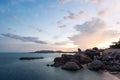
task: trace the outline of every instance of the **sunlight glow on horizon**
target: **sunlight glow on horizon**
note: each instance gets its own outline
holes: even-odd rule
[[[116,42],[120,40],[118,39],[114,38],[110,40],[105,42],[98,45],[97,46],[97,47],[102,48],[109,48],[110,45],[112,45],[112,42]]]

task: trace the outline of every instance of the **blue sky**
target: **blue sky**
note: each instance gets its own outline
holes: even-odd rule
[[[119,36],[120,32],[119,30],[120,26],[120,15],[119,17],[120,11],[119,6],[120,1],[118,0],[51,0],[1,0],[0,3],[0,51],[15,52],[32,51],[45,49],[60,50],[76,50],[79,46],[82,50],[83,49],[91,48],[95,46],[102,48],[108,47],[108,46],[111,42],[119,40]]]

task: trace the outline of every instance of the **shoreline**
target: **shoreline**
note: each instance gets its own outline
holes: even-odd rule
[[[120,72],[119,72],[115,74],[110,73],[120,79]]]
[[[111,75],[115,77],[116,77],[115,80],[120,80],[120,72],[111,72],[107,70],[101,70],[100,72],[101,72],[106,75],[106,74],[110,76]],[[87,64],[84,64],[82,65],[83,67],[88,69],[87,67]],[[118,79],[117,78],[118,78]],[[111,79],[110,80],[111,80]]]
[[[120,80],[120,73],[118,73],[114,74],[107,71],[102,73],[104,74],[103,78],[105,79],[114,80]]]

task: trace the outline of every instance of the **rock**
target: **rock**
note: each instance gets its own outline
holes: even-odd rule
[[[108,49],[104,51],[102,56],[102,60],[105,61],[114,61],[112,60],[116,61],[119,61],[120,63],[120,49]]]
[[[74,62],[68,62],[62,66],[62,69],[69,70],[80,70],[78,69],[83,68],[81,67]]]
[[[104,69],[104,64],[99,60],[96,60],[92,61],[92,62],[88,64],[88,69],[96,71],[103,69]]]
[[[120,65],[115,65],[111,66],[107,65],[106,68],[108,70],[112,72],[120,71]]]
[[[100,51],[95,49],[94,50],[88,49],[84,52],[84,53],[92,59],[94,59],[94,56],[99,56],[100,55]]]
[[[72,55],[70,55],[62,54],[62,59],[64,60],[64,64],[65,63],[69,61],[75,57]]]
[[[108,61],[112,59],[113,58],[109,55],[111,54],[103,54],[102,57],[103,62],[104,61]]]
[[[63,61],[64,60],[60,57],[56,57],[54,60],[55,63],[62,63]]]
[[[45,57],[22,57],[18,59],[23,60],[30,60],[39,59],[43,59]]]
[[[78,55],[74,55],[74,58],[80,62],[82,64],[90,63],[92,61],[88,56],[83,53],[82,53]]]
[[[75,62],[80,68],[81,66],[81,64],[77,59],[73,58],[75,59],[71,59],[70,62]]]
[[[78,48],[78,53],[80,54],[82,52],[80,48]]]
[[[53,64],[49,65],[52,67],[55,67],[55,65]]]
[[[49,64],[45,65],[49,67],[50,65]]]
[[[65,64],[65,62],[62,57],[57,57],[54,59],[54,63],[53,66],[58,67],[64,64]]]

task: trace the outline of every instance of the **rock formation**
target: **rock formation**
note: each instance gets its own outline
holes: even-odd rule
[[[69,70],[78,70],[83,67],[74,62],[68,62],[66,63],[62,66],[62,69]]]

